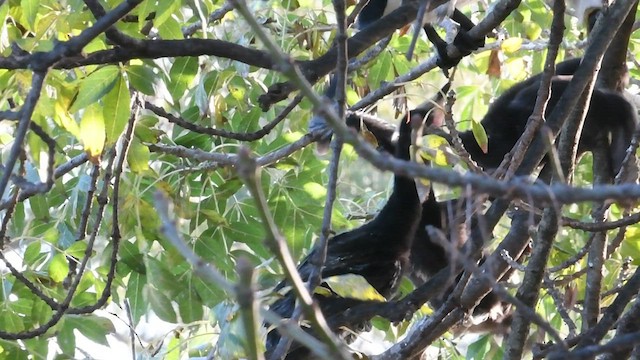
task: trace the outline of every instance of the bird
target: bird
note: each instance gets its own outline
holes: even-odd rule
[[[392,193],[386,203],[374,219],[355,229],[336,235],[328,240],[326,260],[320,274],[323,279],[334,276],[351,274],[360,275],[382,296],[388,299],[395,294],[409,261],[409,255],[415,232],[421,217],[421,206],[414,179],[395,173]],[[351,300],[339,297],[327,283],[320,285],[328,290],[314,293],[322,309],[329,310],[333,313],[338,313],[358,302],[355,298]],[[412,127],[408,119],[403,119],[400,124],[398,138],[394,154],[398,159],[410,160],[410,152]],[[295,303],[294,294],[290,291],[273,303],[269,308],[285,318],[292,316]],[[313,249],[298,266],[298,271],[303,281],[307,281],[313,269],[311,259],[316,256],[318,249]],[[267,336],[267,352],[272,351],[280,337],[274,329]],[[274,292],[280,291],[288,284],[283,281],[275,287]]]

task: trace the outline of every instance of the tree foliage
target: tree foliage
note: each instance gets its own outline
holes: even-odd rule
[[[266,330],[261,325],[275,296],[270,290],[284,277],[283,259],[290,256],[276,245],[284,240],[295,263],[308,253],[328,223],[335,233],[353,228],[374,216],[388,198],[389,169],[434,182],[439,198],[494,196],[502,200],[504,210],[487,215],[492,235],[480,250],[492,255],[486,263],[507,265],[500,251],[517,230],[520,248],[533,238],[532,258],[507,264],[516,268],[505,302],[517,297],[518,321],[534,327],[518,327],[540,356],[586,351],[589,345],[613,346],[616,351],[640,342],[637,303],[640,251],[637,205],[640,189],[635,183],[590,187],[596,177],[589,154],[579,160],[570,186],[543,187],[516,180],[464,175],[468,165],[436,136],[418,140],[423,156],[430,156],[436,165],[418,170],[373,153],[362,141],[348,138],[338,163],[337,202],[325,212],[325,198],[337,192],[328,185],[330,156],[318,156],[306,126],[337,59],[336,14],[330,2],[298,0],[255,1],[75,0],[57,1],[13,0],[0,2],[0,90],[1,198],[0,357],[10,359],[104,357],[106,349],[143,358],[205,357],[225,359],[261,356]],[[456,98],[452,113],[459,130],[473,129],[480,144],[487,139],[479,123],[493,100],[512,85],[544,69],[553,13],[543,0],[475,2],[462,8],[476,22],[503,14],[485,47],[462,60],[452,80]],[[412,60],[405,58],[412,37],[394,31],[413,20],[418,4],[410,1],[385,21],[359,32],[351,27],[347,30],[350,65],[346,98],[348,110],[365,109],[390,122],[436,93],[447,80],[436,68],[433,47],[421,36]],[[464,350],[448,327],[435,329],[427,320],[439,312],[424,305],[431,296],[405,280],[398,298],[388,303],[394,306],[368,315],[377,331],[359,349],[367,356],[398,343],[405,333],[412,351],[428,350],[452,358],[517,358],[518,340],[483,335]],[[583,55],[587,44],[584,25],[567,15],[558,59]],[[332,279],[341,295],[378,299],[360,278]],[[628,44],[632,92],[637,89],[637,32]],[[549,257],[535,258],[540,237],[550,239]],[[543,272],[542,285],[528,287],[526,273]],[[286,59],[280,59],[259,34],[264,32]],[[462,262],[469,275],[477,266],[471,255]],[[379,358],[407,358],[393,347]],[[408,313],[408,320],[398,322],[383,314]],[[476,274],[467,287],[487,287]],[[465,312],[458,306],[447,314],[462,320]],[[609,210],[599,210],[605,199],[615,199]],[[548,219],[555,219],[561,227],[553,232]],[[300,328],[293,325],[292,336],[300,340]],[[315,92],[304,91],[308,81],[315,85]],[[237,10],[247,5],[251,18]],[[356,4],[347,2],[347,16]],[[413,299],[412,307],[398,299]]]

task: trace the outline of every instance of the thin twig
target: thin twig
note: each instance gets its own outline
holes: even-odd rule
[[[316,332],[329,347],[333,357],[337,359],[347,358],[345,351],[340,345],[340,341],[331,331],[322,314],[313,304],[313,299],[307,290],[297,270],[284,238],[278,230],[267,204],[265,196],[260,185],[258,167],[255,159],[251,158],[248,149],[243,147],[239,151],[236,169],[238,174],[248,188],[256,203],[257,209],[267,234],[266,243],[283,267],[286,276],[302,306],[305,316],[310,322]]]
[[[253,266],[248,259],[242,257],[238,259],[236,268],[238,275],[238,282],[236,286],[237,299],[243,321],[245,336],[245,342],[247,349],[249,359],[256,360],[261,360],[265,358],[260,350],[260,338],[258,328],[259,328],[257,314],[257,303],[255,297],[256,292]]]
[[[161,231],[163,234],[194,269],[195,274],[207,281],[219,287],[223,290],[237,298],[236,288],[219,270],[195,254],[192,249],[182,238],[178,232],[175,221],[169,214],[169,201],[165,195],[158,191],[154,195],[154,202],[162,223]],[[294,339],[304,345],[320,358],[330,358],[331,354],[327,346],[304,331],[300,327],[289,322],[283,321],[281,317],[271,311],[261,308],[260,315],[264,317],[265,321],[275,325],[281,333]]]

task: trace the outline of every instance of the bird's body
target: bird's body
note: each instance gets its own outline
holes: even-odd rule
[[[370,0],[367,4],[361,11],[357,20],[357,26],[361,29],[365,28],[377,20],[387,15],[401,6],[402,0]],[[463,5],[469,2],[469,0],[431,0],[427,5],[426,12],[421,25],[442,21],[446,17],[450,17],[453,13],[457,6]]]
[[[411,246],[418,223],[421,217],[421,206],[414,179],[395,174],[392,194],[385,205],[373,220],[356,229],[336,235],[328,240],[327,255],[321,274],[321,278],[350,274],[360,275],[383,296],[388,298],[394,294],[408,265]],[[354,299],[345,299],[333,293],[327,296],[316,295],[322,309],[333,312],[344,311],[354,304],[362,301]],[[406,160],[410,160],[411,126],[404,120],[400,127],[395,157]],[[295,301],[294,295],[290,291],[269,308],[284,317],[290,317],[293,312]],[[298,270],[302,279],[307,282],[313,268],[310,260],[318,253],[314,248],[298,266]],[[280,335],[273,331],[267,336],[267,348],[269,352],[277,343]],[[283,288],[287,283],[283,282],[277,285],[275,291]],[[363,324],[353,324],[357,328]],[[327,283],[321,286],[328,287]]]
[[[462,132],[460,136],[465,148],[476,162],[486,169],[496,169],[504,157],[512,148],[525,130],[528,120],[534,109],[540,78],[521,88],[516,92],[509,91],[499,98],[491,107],[481,122],[488,136],[488,152],[481,151],[471,131]],[[601,88],[595,88],[593,92],[578,145],[578,154],[591,151],[601,145],[607,146],[612,176],[616,174],[620,169],[637,123],[637,109],[621,94]],[[557,74],[566,76],[555,77],[552,82],[551,96],[547,105],[547,113],[551,114],[569,84],[572,75],[579,65],[579,60],[572,59],[559,65]]]

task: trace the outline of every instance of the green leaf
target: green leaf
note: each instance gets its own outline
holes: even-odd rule
[[[138,31],[142,30],[145,25],[147,21],[146,20],[150,13],[156,10],[155,6],[156,2],[155,0],[144,0],[137,6],[138,12]]]
[[[154,25],[156,28],[160,26],[171,17],[181,4],[182,3],[178,1],[168,0],[158,0],[157,5],[152,7],[156,14],[154,21]],[[154,1],[150,1],[150,4],[154,4]]]
[[[60,253],[54,255],[50,262],[48,267],[49,275],[55,282],[62,282],[65,278],[69,271],[69,265],[66,258],[64,254]]]
[[[319,200],[325,198],[327,190],[324,186],[315,182],[308,182],[303,185],[304,190],[314,199]]]
[[[146,286],[144,290],[147,299],[151,305],[151,309],[155,312],[158,317],[164,321],[172,323],[177,323],[177,317],[171,302],[167,296],[163,293],[154,289],[154,288],[150,286]]]
[[[57,244],[61,249],[67,249],[72,245],[76,243],[76,234],[72,233],[67,223],[63,222],[59,222],[56,227],[58,231],[58,235]]]
[[[182,292],[176,299],[178,305],[181,321],[185,323],[190,323],[195,322],[202,319],[204,315],[202,302],[195,291],[192,289]]]
[[[474,137],[482,151],[486,154],[488,151],[488,138],[485,130],[481,123],[474,121],[472,121],[472,132],[474,136]]]
[[[8,298],[9,294],[11,294],[13,287],[13,278],[11,277],[5,277],[0,284],[0,301],[6,301]]]
[[[137,173],[141,173],[146,171],[149,169],[150,153],[149,148],[141,143],[139,139],[135,138],[131,141],[130,148],[127,155],[127,161],[130,168],[132,172]]]
[[[15,313],[24,315],[26,314],[30,314],[33,307],[33,299],[29,298],[20,298],[16,300],[9,303],[9,308]],[[28,321],[28,318],[24,319]]]
[[[152,258],[148,258],[146,263],[147,267],[148,282],[155,288],[171,297],[177,296],[180,292],[184,290],[184,284],[177,279],[167,268],[167,264]]]
[[[25,202],[20,202],[15,205],[13,218],[10,226],[10,233],[19,233],[23,231],[26,227],[26,220],[25,216],[26,216]]]
[[[76,241],[69,247],[65,250],[65,253],[70,256],[72,256],[76,258],[82,258],[84,255],[87,248],[87,243],[84,241]]]
[[[160,26],[158,28],[158,32],[161,37],[166,40],[173,39],[183,39],[184,37],[182,31],[181,24],[175,19],[170,17]]]
[[[33,321],[41,324],[45,323],[50,320],[52,315],[53,311],[45,302],[39,299],[35,299],[33,303],[32,311],[31,312],[31,316]]]
[[[476,359],[483,360],[486,354],[489,347],[489,336],[482,336],[482,337],[470,345],[469,346],[467,352],[466,359]]]
[[[8,308],[2,308],[0,311],[0,329],[7,332],[12,333],[19,332],[25,330],[23,319],[16,313],[12,310]]]
[[[95,277],[91,271],[85,271],[83,275],[76,291],[76,295],[84,292],[88,290],[93,286],[97,286]],[[91,289],[91,291],[95,291],[95,289]],[[95,294],[91,296],[95,297]]]
[[[73,324],[69,323],[65,320],[63,320],[61,328],[57,335],[57,343],[60,347],[64,354],[73,357],[75,354],[76,347],[75,340],[74,329]]]
[[[123,131],[131,115],[130,100],[130,95],[124,78],[119,74],[114,87],[108,92],[104,98],[104,114],[106,130],[106,142],[108,145],[115,143]]]
[[[90,160],[94,163],[98,163],[101,154],[104,148],[106,132],[103,114],[103,109],[97,102],[85,108],[80,125],[80,141],[83,143],[85,152],[89,155]]]
[[[126,287],[126,297],[129,301],[134,325],[138,323],[147,310],[148,304],[143,295],[144,286],[147,281],[147,277],[144,275],[136,272],[132,272]]]
[[[36,20],[40,2],[37,0],[20,0],[20,8],[21,8],[24,20],[28,26],[29,30],[36,31]]]
[[[32,355],[32,359],[43,359],[47,358],[48,349],[49,343],[49,339],[43,336],[32,339],[28,339],[22,340],[24,342],[27,354],[24,355],[23,359],[28,359],[28,355]],[[2,355],[6,355],[3,352]]]
[[[134,131],[135,137],[139,139],[140,141],[150,143],[157,143],[160,137],[163,133],[162,130],[156,129],[154,127],[159,120],[155,117],[147,116],[142,116],[136,121],[136,125]]]
[[[70,113],[74,113],[98,101],[112,89],[120,75],[119,67],[110,65],[98,69],[80,81],[80,84],[78,90],[78,94],[69,110]]]
[[[368,80],[370,86],[375,89],[379,88],[382,82],[389,80],[391,78],[393,66],[392,65],[392,56],[387,52],[383,52],[379,57],[372,67],[369,73]]]
[[[79,288],[77,293],[76,293],[72,300],[71,305],[71,306],[76,307],[82,307],[91,305],[96,303],[97,297],[97,296],[95,292],[91,292],[87,291],[81,293]]]
[[[183,57],[175,59],[169,73],[170,77],[170,82],[168,85],[168,89],[174,100],[180,99],[184,94],[186,90],[191,84],[194,79],[198,69],[198,59],[195,57]]]
[[[42,260],[45,255],[41,253],[41,243],[38,241],[33,241],[26,247],[23,258],[24,261],[27,265],[32,266],[37,262]]]
[[[34,359],[28,356],[35,356],[35,353],[26,351],[21,348],[15,340],[11,342],[4,340],[0,340],[0,357],[4,360],[23,360]],[[41,358],[46,358],[46,356],[42,356]],[[46,352],[43,354],[46,355]]]
[[[111,334],[115,332],[115,328],[113,324],[109,319],[93,315],[85,315],[81,316],[75,315],[67,315],[65,322],[66,324],[73,327],[89,339],[96,343],[105,346],[109,346],[106,336],[107,334]]]
[[[215,285],[208,281],[204,281],[198,277],[194,277],[192,280],[192,283],[203,302],[207,306],[211,307],[217,304],[226,297],[224,291]]]
[[[138,65],[131,65],[126,68],[128,79],[131,84],[133,88],[147,95],[155,95],[155,91],[153,86],[156,76],[154,73],[152,68],[148,66]]]
[[[50,214],[46,195],[37,195],[32,197],[28,200],[34,215],[38,219],[44,220],[49,218]]]
[[[129,268],[138,273],[144,275],[146,274],[146,269],[144,263],[144,257],[140,252],[136,244],[129,242],[123,242],[120,247],[120,261],[127,265]]]

